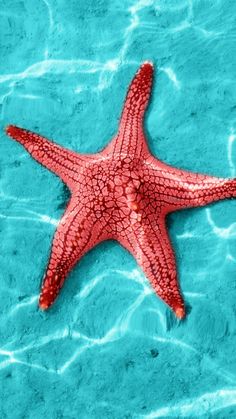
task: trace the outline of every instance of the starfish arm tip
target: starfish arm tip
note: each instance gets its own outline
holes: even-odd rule
[[[43,299],[43,295],[41,293],[38,304],[39,308],[43,311],[45,311],[49,308],[51,304],[44,298]]]
[[[186,315],[184,307],[177,307],[175,310],[176,317],[179,319],[183,319],[185,316]]]
[[[41,310],[44,311],[48,310],[50,307],[54,302],[56,298],[58,293],[54,291],[55,290],[51,287],[46,286],[44,287],[43,287],[40,295],[38,305]]]
[[[49,306],[43,303],[39,303],[39,307],[42,311],[46,311],[49,307]]]
[[[10,124],[6,126],[5,129],[5,133],[10,136],[11,136],[14,130],[15,126],[14,125],[10,125]]]
[[[152,68],[153,70],[154,66],[154,63],[151,61],[147,60],[143,62],[142,66],[148,66]]]
[[[153,62],[149,61],[146,61],[142,63],[137,73],[137,74],[141,74],[140,73],[146,77],[152,79],[153,74],[154,70],[154,66]]]

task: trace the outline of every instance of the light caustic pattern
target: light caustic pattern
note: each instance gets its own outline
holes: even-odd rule
[[[99,247],[85,257],[72,274],[59,300],[50,313],[37,312],[38,286],[46,261],[52,235],[59,226],[63,199],[60,182],[28,159],[24,152],[2,134],[0,230],[3,238],[0,257],[2,270],[0,290],[3,303],[1,316],[0,372],[12,390],[23,378],[21,373],[35,377],[35,382],[55,382],[61,394],[49,391],[45,384],[33,394],[34,380],[29,383],[24,379],[25,397],[42,417],[45,413],[37,394],[48,408],[57,406],[59,413],[51,413],[52,419],[61,415],[77,417],[79,412],[84,418],[122,418],[130,413],[130,417],[203,417],[212,414],[223,418],[235,409],[236,382],[233,356],[235,315],[233,302],[236,260],[235,253],[235,206],[233,200],[197,211],[181,212],[170,218],[170,232],[177,255],[178,275],[189,315],[183,322],[176,321],[166,306],[156,297],[146,279],[149,275],[137,268],[135,260],[112,243]],[[84,28],[83,20],[73,21],[74,9],[67,21],[62,19],[71,8],[62,9],[52,0],[43,0],[34,5],[35,10],[1,10],[0,14],[14,35],[21,21],[25,26],[20,32],[23,42],[16,41],[18,51],[24,51],[22,57],[4,68],[0,77],[1,127],[11,123],[26,127],[60,141],[61,145],[86,155],[103,148],[115,130],[126,86],[141,61],[154,60],[157,73],[151,107],[146,119],[149,144],[154,155],[176,166],[226,177],[235,177],[235,122],[232,99],[235,88],[234,56],[224,55],[233,44],[235,36],[231,19],[235,13],[218,1],[210,10],[206,5],[200,10],[196,1],[169,2],[142,0],[126,3],[124,15],[119,2],[115,2],[103,20],[100,5],[94,12],[94,22],[89,5],[75,16],[89,15]],[[37,37],[35,53],[30,52],[31,59],[25,59],[25,52],[30,44],[27,32],[36,12],[37,16],[43,16],[45,36]],[[134,216],[132,227],[140,222],[139,205],[135,207],[131,190],[126,193],[126,203]],[[7,400],[12,404],[16,401],[10,390],[0,404],[2,417],[10,412]],[[80,45],[79,51],[73,43],[87,28],[89,44]],[[205,204],[230,193],[226,185],[220,192],[221,196],[208,196]],[[75,402],[72,408],[63,397],[64,386]],[[17,415],[29,416],[16,402]],[[93,25],[104,39],[96,41]],[[75,383],[76,377],[81,377],[73,389],[67,385],[70,380]],[[80,32],[77,38],[70,32],[75,26]],[[143,242],[146,232],[143,228],[139,241]],[[115,26],[117,13],[122,26]],[[156,171],[153,159],[148,168]],[[224,16],[224,26],[218,16]],[[24,7],[31,9],[30,3]]]

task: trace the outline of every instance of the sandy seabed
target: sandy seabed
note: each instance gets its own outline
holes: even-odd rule
[[[236,201],[226,201],[203,208],[175,213],[168,218],[168,226],[175,251],[181,288],[188,307],[188,316],[183,322],[178,322],[161,300],[155,296],[143,274],[132,257],[115,242],[103,243],[86,255],[71,273],[56,303],[50,311],[44,313],[38,310],[37,301],[54,231],[68,199],[68,192],[58,178],[32,160],[21,146],[7,138],[3,130],[7,124],[12,123],[40,133],[66,147],[82,153],[93,153],[103,148],[115,133],[127,87],[138,66],[145,60],[153,60],[156,70],[152,100],[146,115],[145,128],[151,150],[155,156],[177,167],[223,177],[234,177],[236,173],[236,17],[236,3],[230,0],[213,2],[192,0],[175,2],[162,0],[113,1],[17,0],[10,2],[2,0],[0,15],[1,52],[0,69],[0,113],[1,117],[0,166],[0,378],[0,419],[47,418],[53,419],[194,418],[236,418],[236,372],[235,361],[236,333]]]

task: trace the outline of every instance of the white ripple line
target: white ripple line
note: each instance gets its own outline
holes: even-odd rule
[[[40,365],[28,362],[22,361],[16,358],[14,354],[20,354],[32,349],[38,348],[52,342],[53,341],[62,339],[68,336],[69,335],[69,331],[68,329],[64,329],[53,333],[52,335],[48,335],[41,338],[40,342],[36,343],[32,342],[32,343],[23,347],[11,351],[9,350],[5,350],[0,348],[0,355],[8,357],[9,358],[4,361],[0,362],[0,370],[6,367],[10,364],[12,364],[16,363],[26,365],[30,367],[39,369],[44,371],[53,373],[57,373],[57,371]]]
[[[52,73],[57,74],[66,70],[69,73],[81,72],[82,73],[93,73],[101,71],[107,65],[99,62],[94,61],[90,60],[83,60],[79,59],[75,60],[51,59],[49,60],[45,60],[39,61],[33,64],[28,67],[23,71],[18,73],[6,74],[0,75],[0,83],[4,83],[7,81],[14,81],[22,79],[29,77],[40,77],[49,72],[54,72]]]
[[[36,217],[35,218],[31,217],[21,216],[15,216],[7,215],[0,213],[0,218],[6,219],[17,220],[31,221],[36,222],[40,222],[50,224],[56,226],[59,224],[59,220],[56,219],[49,216],[45,214],[36,213],[36,212],[28,210],[24,210],[29,213],[35,214]]]
[[[222,32],[217,32],[203,28],[202,27],[195,24],[194,23],[193,7],[193,3],[192,0],[188,0],[188,6],[187,17],[177,26],[171,29],[170,28],[170,32],[177,33],[175,32],[180,32],[186,29],[191,28],[196,31],[203,35],[206,38],[212,38],[217,37],[222,35]]]
[[[184,401],[174,405],[170,406],[163,407],[146,415],[140,415],[140,417],[147,419],[151,419],[167,417],[175,417],[181,415],[181,417],[186,417],[186,415],[192,415],[195,417],[199,417],[201,415],[223,409],[227,407],[236,405],[236,392],[235,388],[231,389],[220,389],[213,392],[204,393],[200,396],[195,398],[190,398]]]
[[[37,198],[20,198],[16,196],[12,195],[5,194],[4,192],[0,192],[0,198],[4,200],[10,200],[18,202],[18,201],[21,202],[27,202],[27,203],[32,201],[36,201],[39,199]]]
[[[39,95],[27,94],[18,94],[17,96],[24,99],[37,100],[42,98],[43,97]]]
[[[22,308],[28,306],[33,305],[38,298],[37,294],[36,296],[33,296],[29,298],[25,301],[19,303],[15,305],[14,306],[9,312],[9,316],[10,316],[17,312]]]
[[[63,374],[82,353],[88,349],[98,345],[98,346],[113,342],[122,338],[125,334],[129,327],[130,322],[133,315],[136,310],[141,304],[148,294],[147,292],[142,292],[132,304],[128,307],[127,311],[120,316],[117,320],[115,324],[103,337],[99,338],[90,338],[77,332],[76,331],[72,332],[72,337],[76,339],[82,339],[88,342],[84,344],[84,345],[77,350],[64,365],[57,370],[57,374]]]
[[[66,370],[85,350],[98,345],[103,345],[118,340],[123,337],[128,329],[132,317],[137,308],[141,305],[142,301],[152,292],[145,289],[128,308],[125,313],[122,313],[117,320],[112,328],[101,338],[92,338],[75,331],[70,332],[68,328],[55,332],[51,335],[42,337],[38,343],[33,342],[23,347],[11,351],[9,350],[0,349],[0,355],[8,356],[8,359],[0,363],[0,370],[11,364],[16,363],[26,365],[30,367],[53,373],[63,374]],[[21,361],[15,357],[16,354],[20,354],[36,348],[41,347],[53,341],[62,339],[69,336],[75,339],[81,339],[85,341],[83,346],[78,349],[63,366],[56,370],[51,369],[35,364],[29,362]],[[31,301],[28,303],[32,303],[32,299]]]
[[[229,227],[225,228],[218,227],[214,222],[211,215],[211,211],[210,208],[206,208],[206,212],[207,220],[211,227],[215,235],[216,235],[221,238],[227,239],[228,238],[235,237],[236,235],[236,223],[232,223]]]
[[[134,268],[133,270],[129,271],[117,269],[108,269],[103,273],[99,275],[96,275],[95,278],[88,282],[79,293],[75,298],[77,299],[86,298],[90,293],[96,286],[96,285],[107,277],[114,273],[130,279],[135,282],[143,286],[143,291],[147,294],[153,292],[150,286],[146,285],[144,276],[138,269]]]
[[[233,143],[234,143],[236,139],[236,134],[235,136],[234,131],[232,127],[231,130],[230,134],[228,138],[228,160],[231,173],[231,176],[234,177],[235,177],[235,166],[233,162],[232,155]]]
[[[14,357],[14,351],[9,351],[0,349],[0,355],[5,356],[8,358],[6,360],[1,362],[0,365],[0,369],[1,369],[5,368],[11,364],[20,364],[24,365],[41,370],[53,373],[55,373],[56,372],[52,369],[44,367],[40,365],[34,363],[30,363],[23,361],[20,360]]]
[[[182,347],[185,349],[187,349],[195,353],[199,353],[198,352],[195,348],[190,345],[186,343],[181,341],[181,340],[173,338],[167,338],[159,336],[155,336],[154,335],[153,340],[157,341],[161,343],[166,343],[180,347]]]
[[[235,378],[234,374],[231,373],[224,369],[210,358],[211,357],[207,356],[203,359],[210,365],[206,367],[210,369],[211,370],[213,370],[215,375],[222,377],[231,383],[235,384],[236,379]],[[185,349],[187,349],[192,352],[200,356],[201,356],[201,353],[196,349],[192,346],[186,343],[181,340],[173,338],[168,338],[160,336],[153,336],[152,339],[161,343],[165,343],[179,347]]]
[[[49,24],[48,35],[48,39],[50,35],[51,35],[54,24],[53,16],[51,7],[48,1],[46,0],[42,0],[46,7],[48,11]],[[48,46],[46,46],[44,55],[45,59],[48,59],[49,54],[49,50]]]
[[[131,16],[130,19],[130,24],[126,29],[124,33],[124,37],[125,41],[123,46],[120,51],[119,57],[119,61],[122,62],[124,59],[129,46],[130,40],[131,37],[134,31],[140,24],[139,12],[143,9],[154,4],[156,0],[139,0],[131,6],[128,10],[129,11]]]
[[[51,31],[54,25],[54,21],[52,11],[52,9],[48,1],[46,0],[42,0],[43,2],[46,6],[48,10],[49,23],[49,27],[50,31]]]
[[[102,274],[98,275],[87,284],[86,284],[80,292],[75,298],[77,299],[86,298],[90,293],[96,286],[96,285],[104,279],[107,275],[107,273],[105,272]]]
[[[4,93],[1,97],[0,95],[2,107],[1,118],[3,121],[4,117],[4,112],[5,104],[10,96],[14,93],[14,91],[16,83],[17,82],[13,81],[9,84],[9,90],[5,95]],[[1,79],[1,75],[0,77]]]
[[[164,72],[172,82],[177,90],[179,90],[181,88],[181,84],[179,80],[178,80],[176,75],[174,71],[171,67],[160,67],[160,69],[159,70]]]
[[[139,11],[153,4],[156,0],[139,0],[131,6],[128,10],[130,14],[130,20],[129,24],[126,28],[123,35],[124,41],[123,45],[120,50],[118,56],[114,59],[107,62],[99,77],[99,81],[98,85],[94,91],[99,91],[107,88],[111,85],[115,72],[120,64],[121,64],[125,61],[125,57],[130,44],[130,40],[134,31],[140,24]],[[107,78],[106,69],[110,71]]]

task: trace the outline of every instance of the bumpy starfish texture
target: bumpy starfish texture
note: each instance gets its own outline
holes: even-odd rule
[[[41,309],[48,309],[56,298],[68,274],[81,257],[93,247],[104,240],[115,239],[134,256],[152,285],[155,291],[164,302],[172,308],[178,318],[183,318],[185,314],[184,302],[179,289],[174,255],[165,225],[165,216],[171,212],[186,208],[203,206],[215,201],[236,196],[236,180],[219,178],[183,171],[165,164],[150,154],[145,137],[143,127],[144,113],[150,97],[153,75],[153,65],[146,61],[137,72],[129,88],[120,120],[118,132],[104,150],[99,153],[91,155],[83,155],[67,150],[39,135],[12,125],[8,126],[6,130],[7,134],[23,145],[33,158],[60,177],[71,191],[71,198],[54,236],[50,257],[44,278],[39,303]]]

